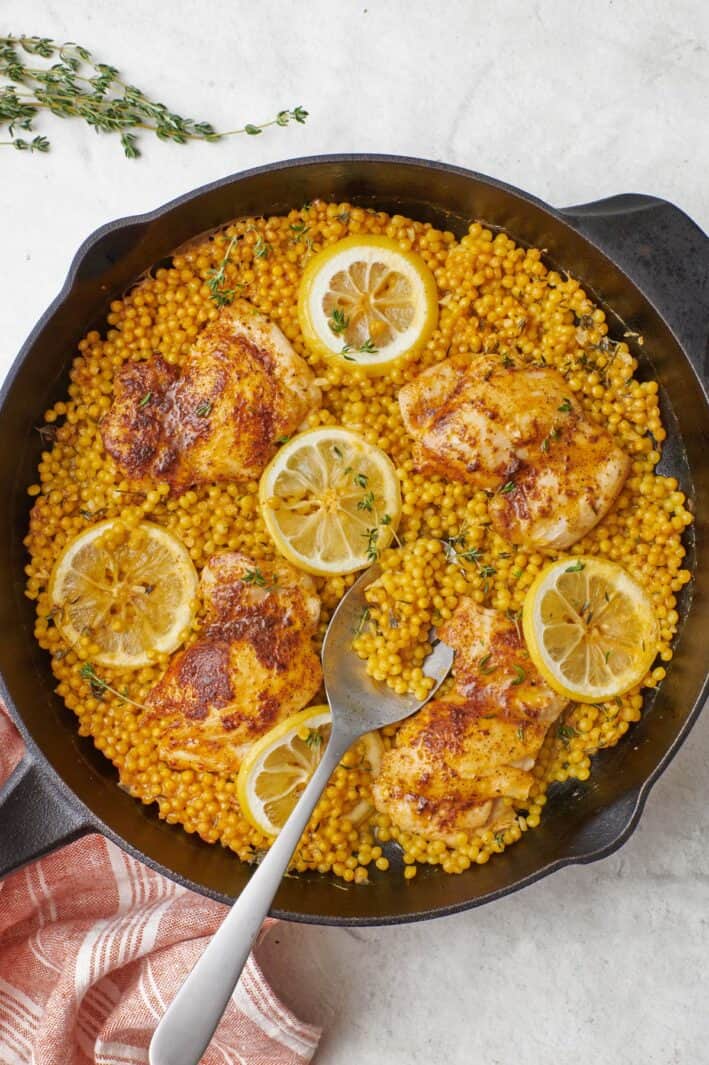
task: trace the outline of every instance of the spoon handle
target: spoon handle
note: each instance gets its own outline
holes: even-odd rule
[[[263,921],[267,915],[284,873],[315,807],[333,771],[356,737],[337,732],[334,726],[328,745],[316,770],[283,828],[161,1019],[152,1038],[149,1051],[149,1065],[198,1065],[227,1006]]]

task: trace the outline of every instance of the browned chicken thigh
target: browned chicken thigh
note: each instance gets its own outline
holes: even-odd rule
[[[224,309],[200,334],[181,372],[158,355],[143,362],[128,362],[121,368],[115,381],[113,405],[102,420],[101,431],[106,450],[131,479],[148,483],[166,482],[178,493],[195,484],[257,478],[277,449],[278,442],[295,431],[308,413],[320,404],[320,392],[305,361],[298,356],[277,326],[245,303]]]
[[[159,755],[172,768],[192,768],[227,774],[236,773],[246,749],[277,722],[307,705],[322,683],[321,665],[312,645],[321,606],[311,578],[285,563],[255,564],[241,554],[228,552],[212,556],[201,573],[201,590],[207,609],[202,633],[192,645],[174,655],[163,677],[149,693],[147,717],[160,728]]]
[[[398,393],[404,423],[415,441],[415,455],[422,468],[496,493],[490,503],[490,516],[496,528],[509,541],[536,547],[560,549],[575,543],[600,521],[615,501],[629,472],[630,460],[605,429],[586,418],[563,376],[552,368],[503,366],[498,356],[478,356],[463,371],[450,359],[430,367]]]
[[[553,692],[542,679],[526,654],[517,626],[499,612],[479,607],[472,599],[462,599],[449,622],[439,628],[439,636],[455,649],[454,691],[431,701],[398,730],[394,747],[384,755],[380,772],[373,785],[377,810],[388,815],[400,829],[452,844],[457,833],[499,829],[510,823],[515,815],[513,805],[524,805],[534,779],[531,771],[549,727],[566,706],[567,700]]]

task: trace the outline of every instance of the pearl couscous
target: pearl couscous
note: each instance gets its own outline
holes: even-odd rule
[[[371,675],[399,692],[427,693],[422,667],[430,627],[451,617],[461,596],[518,618],[527,589],[554,554],[512,546],[488,522],[488,492],[417,470],[397,400],[399,389],[427,367],[452,356],[464,367],[469,355],[489,351],[558,369],[587,418],[604,425],[632,460],[630,475],[614,507],[570,552],[619,561],[650,595],[660,631],[659,662],[643,682],[655,687],[664,677],[678,623],[677,596],[691,575],[683,566],[682,532],[692,519],[676,479],[655,474],[664,435],[656,382],[635,379],[636,362],[626,342],[609,340],[605,316],[574,278],[547,268],[538,249],[518,247],[510,237],[474,222],[463,239],[404,217],[319,201],[280,217],[239,219],[214,236],[196,241],[111,304],[105,333],[88,332],[72,365],[68,397],[45,412],[38,482],[28,488],[34,502],[28,536],[27,596],[37,603],[36,638],[49,655],[59,695],[77,716],[79,728],[116,767],[122,786],[145,804],[156,803],[161,817],[252,862],[270,841],[244,818],[237,803],[235,779],[217,774],[170,768],[157,755],[157,730],[143,715],[144,702],[168,664],[165,654],[138,670],[86,669],[93,652],[90,640],[70,647],[54,622],[47,589],[52,568],[66,544],[94,522],[119,517],[129,528],[146,519],[166,527],[184,543],[198,571],[215,551],[238,551],[265,564],[276,557],[259,509],[257,481],[198,486],[174,496],[165,484],[141,492],[125,479],[104,450],[99,423],[111,406],[115,374],[124,363],[157,354],[179,367],[201,329],[220,313],[210,280],[222,268],[223,289],[246,299],[275,322],[317,376],[323,406],[309,416],[309,427],[336,425],[355,430],[390,456],[399,477],[402,503],[397,543],[380,553],[384,573],[353,643]],[[382,847],[392,840],[402,847],[405,878],[415,877],[417,862],[439,865],[450,874],[484,862],[539,824],[550,784],[589,778],[593,754],[617,743],[642,713],[643,695],[638,688],[605,704],[573,704],[548,734],[533,770],[535,782],[528,802],[505,832],[459,833],[449,845],[400,831],[372,805],[370,765],[357,748],[347,754],[334,774],[293,859],[293,870],[329,873],[358,884],[390,866]],[[298,284],[306,264],[321,248],[354,234],[385,234],[421,257],[433,273],[439,293],[439,325],[422,350],[384,375],[372,376],[307,349],[297,315]],[[355,575],[317,578],[322,607],[317,639]],[[369,815],[354,825],[341,812],[363,803]],[[397,727],[382,730],[383,745],[391,747]]]

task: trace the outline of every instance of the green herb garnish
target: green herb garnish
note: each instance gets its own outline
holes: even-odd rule
[[[309,749],[319,749],[322,744],[322,737],[321,733],[314,729],[310,729],[304,742]]]
[[[182,144],[192,141],[214,142],[236,134],[257,135],[270,125],[285,126],[291,122],[304,123],[309,114],[301,107],[279,111],[275,118],[259,124],[249,123],[238,129],[219,132],[210,123],[180,116],[121,78],[116,68],[96,60],[88,49],[72,42],[60,43],[46,37],[10,35],[0,38],[0,75],[10,84],[0,85],[0,126],[6,126],[11,139],[0,143],[27,152],[48,152],[50,141],[40,134],[29,140],[16,133],[35,132],[34,124],[42,112],[48,112],[58,118],[80,118],[96,132],[118,135],[126,158],[133,159],[140,156],[137,134],[143,131],[153,133],[159,140]],[[51,64],[25,61],[28,55],[40,60],[54,60]]]
[[[564,743],[568,747],[568,741],[579,733],[576,729],[566,724],[560,724],[557,728],[557,737],[561,739]]]
[[[492,667],[488,665],[492,656],[490,652],[481,657],[478,663],[479,672],[484,675],[488,675],[494,672],[497,667],[493,663]]]
[[[123,701],[142,710],[147,709],[144,705],[136,702],[129,698],[125,692],[118,691],[107,682],[96,674],[93,664],[89,662],[85,662],[82,666],[79,671],[81,677],[89,681],[92,693],[96,699],[102,700],[104,695],[107,691],[111,693]]]
[[[348,353],[352,352],[372,354],[377,353],[379,349],[374,344],[370,336],[365,342],[355,349],[350,344],[345,344],[340,352],[346,357]]]
[[[379,537],[379,528],[377,527],[367,529],[363,535],[367,541],[367,549],[366,556],[369,561],[374,562],[378,560],[379,556],[379,552],[377,544]]]
[[[339,308],[334,308],[330,317],[328,323],[332,332],[338,335],[344,332],[347,328],[349,324],[349,320],[343,311]]]
[[[585,564],[579,560],[571,565],[564,570],[568,573],[573,572],[580,572],[585,568]]]
[[[254,246],[254,256],[260,259],[264,259],[268,257],[271,251],[271,245],[265,242],[261,234],[259,234],[255,245]]]
[[[226,269],[229,263],[232,251],[239,238],[237,234],[231,238],[219,267],[208,270],[207,283],[211,298],[219,308],[230,305],[233,301],[237,292],[237,288],[227,288],[225,284],[226,278]]]
[[[266,587],[267,583],[266,579],[260,569],[257,566],[256,568],[247,570],[242,579],[245,584],[260,587]]]

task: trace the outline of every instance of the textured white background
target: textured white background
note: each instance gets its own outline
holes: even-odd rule
[[[500,177],[560,206],[624,191],[646,191],[673,200],[709,229],[709,8],[704,0],[602,0],[568,1],[380,0],[210,0],[132,0],[73,3],[0,0],[0,29],[80,41],[178,111],[230,128],[300,103],[312,113],[307,125],[223,143],[179,148],[146,141],[141,161],[125,162],[112,138],[100,138],[75,123],[45,122],[55,148],[50,155],[33,157],[0,148],[0,372],[4,372],[29,329],[60,286],[74,251],[85,236],[106,220],[154,207],[168,198],[229,172],[276,159],[332,151],[387,151],[441,159]],[[705,763],[709,750],[709,720],[706,716],[652,795],[639,830],[620,853],[593,867],[568,870],[494,906],[425,925],[352,932],[283,925],[271,940],[269,968],[280,989],[306,1015],[329,1023],[318,1065],[437,1065],[524,1065],[573,1061],[575,1065],[703,1065],[709,1061],[706,960],[709,949],[709,866]]]

